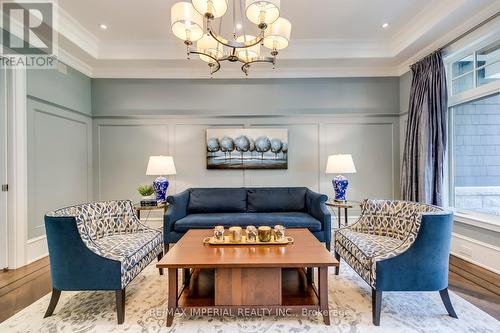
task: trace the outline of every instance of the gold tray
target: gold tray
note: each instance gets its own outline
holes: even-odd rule
[[[230,241],[229,236],[224,236],[224,242],[216,242],[213,236],[211,237],[206,237],[202,240],[204,244],[215,245],[244,245],[248,246],[253,245],[279,245],[292,244],[294,241],[293,237],[285,236],[283,240],[278,241],[272,236],[270,242],[262,242],[258,239],[254,242],[247,242],[246,236],[242,236],[241,242],[234,242]]]

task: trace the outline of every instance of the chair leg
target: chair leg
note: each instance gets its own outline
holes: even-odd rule
[[[375,326],[379,326],[380,324],[381,307],[382,303],[382,291],[378,291],[374,289],[372,289],[372,319],[373,323]]]
[[[339,266],[336,266],[335,269],[335,275],[339,275],[340,263],[340,255],[335,251],[334,250],[334,255],[337,261],[338,259],[339,263]]]
[[[166,254],[169,250],[169,244],[167,243],[168,244],[164,244],[164,249],[163,253]]]
[[[444,289],[439,291],[441,298],[447,311],[449,315],[450,316],[454,318],[458,318],[457,314],[456,314],[451,302],[447,288]]]
[[[326,242],[326,244],[325,244],[328,251],[331,252],[331,242]]]
[[[116,298],[116,302],[117,314],[118,324],[123,324],[125,316],[125,289],[120,289],[122,290],[116,290],[115,292]]]
[[[44,318],[48,317],[52,315],[55,309],[61,294],[61,291],[54,288],[53,288],[51,297],[49,305],[44,316]]]
[[[162,252],[158,254],[157,259],[159,262],[163,256],[163,252]],[[163,268],[159,268],[159,274],[162,275],[164,274],[164,272]]]

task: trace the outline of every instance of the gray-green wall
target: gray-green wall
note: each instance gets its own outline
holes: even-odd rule
[[[352,153],[358,172],[350,176],[350,198],[360,200],[366,197],[394,198],[399,196],[399,78],[385,78],[274,79],[224,80],[189,80],[95,79],[92,83],[92,92],[94,119],[94,188],[96,198],[109,199],[122,196],[137,199],[136,186],[151,181],[151,177],[144,176],[148,156],[154,154],[172,154],[179,174],[172,178],[170,192],[176,192],[191,186],[279,186],[304,185],[321,192],[332,194],[331,176],[324,173],[327,155],[337,153]],[[205,169],[204,135],[207,127],[288,127],[290,140],[289,169],[282,171],[236,170],[226,171]]]
[[[154,115],[266,115],[323,114],[342,113],[346,114],[361,113],[377,114],[398,112],[398,87],[399,83],[397,78],[330,78],[326,79],[208,79],[200,80],[178,79],[171,80],[153,79],[96,79],[92,81],[93,116]]]
[[[45,234],[43,219],[45,213],[56,208],[92,200],[92,142],[91,79],[71,68],[61,65],[61,70],[27,70],[27,111],[28,147],[28,238],[32,239]]]

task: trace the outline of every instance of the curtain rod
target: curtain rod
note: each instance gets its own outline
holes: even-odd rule
[[[496,18],[500,16],[500,11],[494,14],[478,24],[474,26],[458,36],[442,46],[430,53],[424,56],[413,62],[411,66],[410,67],[417,63],[428,56],[429,55],[439,51],[446,48],[475,31]]]

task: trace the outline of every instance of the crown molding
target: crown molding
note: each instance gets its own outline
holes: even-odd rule
[[[424,38],[443,23],[457,21],[457,15],[472,5],[466,0],[444,0],[427,6],[414,16],[396,35],[392,40],[308,39],[293,39],[288,49],[280,53],[277,60],[289,60],[288,66],[280,67],[275,71],[252,69],[250,77],[267,78],[281,77],[286,78],[295,77],[299,78],[312,77],[337,77],[398,76],[407,73],[409,65],[421,57],[440,47],[500,9],[500,2],[495,2],[461,23],[444,35],[425,45]],[[133,78],[207,78],[207,70],[199,66],[184,64],[180,66],[172,66],[173,62],[186,59],[186,53],[181,41],[172,39],[160,40],[105,42],[100,40],[62,8],[57,7],[58,23],[57,29],[59,34],[78,47],[82,52],[69,48],[73,54],[60,48],[60,60],[90,77]],[[233,68],[225,68],[216,74],[216,78],[243,78],[238,65]],[[419,51],[408,56],[412,48],[418,47]]]
[[[400,76],[409,71],[409,67],[418,60],[453,40],[478,24],[484,21],[500,10],[500,2],[496,2],[482,10],[463,22],[447,33],[439,38],[428,44],[410,57],[401,62],[397,67],[397,74]]]
[[[387,77],[398,76],[396,67],[365,67],[349,66],[335,67],[325,66],[312,68],[302,67],[288,67],[278,68],[274,70],[254,69],[250,71],[249,79],[254,78],[304,78],[349,77]],[[198,79],[203,79],[210,78],[207,69],[186,66],[167,68],[163,68],[156,66],[145,67],[121,66],[112,67],[94,68],[93,75],[94,78],[132,78],[173,79],[181,78]],[[226,68],[214,75],[214,79],[241,79],[246,76],[238,69]]]
[[[83,74],[89,77],[93,77],[93,67],[65,50],[61,48],[59,48],[58,59],[60,61],[76,70],[80,71]]]
[[[325,39],[293,39],[289,47],[278,55],[278,59],[311,59],[312,55],[315,59],[361,58],[379,58],[390,57],[388,45],[374,40]],[[124,42],[108,42],[99,44],[99,53],[97,59],[102,60],[175,60],[186,59],[186,51],[185,47],[180,40],[146,40],[141,41],[122,43]]]
[[[67,12],[59,6],[57,6],[58,22],[57,32],[69,40],[92,57],[97,59],[99,55],[99,42],[98,38],[94,35]]]
[[[433,2],[429,4],[419,13],[412,18],[405,26],[405,27],[398,32],[390,44],[391,52],[392,56],[396,56],[402,52],[431,30],[438,24],[443,21],[464,4],[465,0],[447,0],[443,2]]]

